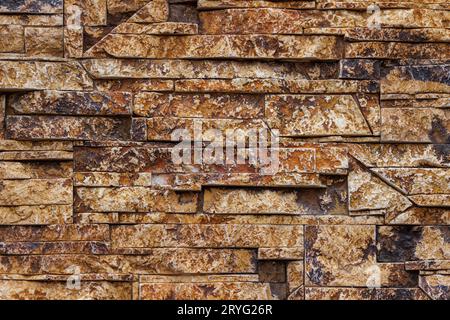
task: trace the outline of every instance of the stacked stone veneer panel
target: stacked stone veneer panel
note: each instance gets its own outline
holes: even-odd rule
[[[351,0],[243,1],[233,0],[0,0],[0,299],[449,299],[450,273],[450,7],[447,0],[376,1],[380,11],[367,12],[367,1]],[[173,130],[183,128],[191,130],[195,119],[208,128],[231,129],[267,128],[280,131],[280,170],[276,175],[264,176],[253,165],[179,165],[171,160]],[[79,276],[80,286],[71,284]]]

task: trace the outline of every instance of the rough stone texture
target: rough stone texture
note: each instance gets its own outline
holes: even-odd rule
[[[0,299],[274,299],[449,300],[450,246],[450,31],[450,7],[445,0],[378,1],[380,29],[373,28],[374,16],[367,12],[368,0],[127,0],[0,0]],[[208,143],[217,137],[210,129],[240,129],[240,139],[256,128],[280,133],[279,142],[264,137],[258,143],[274,147],[269,154],[260,153],[251,139],[237,145],[226,142],[246,163],[198,161],[197,155],[217,156]],[[182,164],[172,156],[179,139],[171,134],[183,128],[193,149]],[[267,163],[251,162],[255,154],[266,160],[277,154],[278,170],[266,173]],[[70,289],[67,282],[76,271],[81,273],[81,289]]]

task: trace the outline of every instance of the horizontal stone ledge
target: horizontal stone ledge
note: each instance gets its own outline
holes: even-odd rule
[[[81,255],[77,254],[67,255],[20,255],[12,256],[0,255],[0,269],[3,274],[20,274],[24,275],[55,274],[73,275],[71,266],[80,266],[80,274],[116,274],[120,275],[159,274],[175,275],[184,273],[188,274],[249,273],[256,273],[256,250],[234,249],[191,249],[157,248],[143,255]]]
[[[0,153],[0,160],[3,161],[46,161],[67,160],[73,160],[73,153],[69,151],[4,151]]]
[[[83,65],[92,77],[99,79],[153,79],[157,78],[164,79],[196,78],[203,79],[222,79],[245,78],[264,78],[290,80],[307,79],[309,78],[308,74],[314,74],[318,68],[321,74],[333,74],[337,72],[337,64],[334,62],[324,63],[313,62],[305,64],[290,62],[233,61],[229,60],[224,61],[214,60],[181,60],[177,59],[173,60],[127,59],[97,58],[92,59],[87,59],[82,61]]]
[[[335,135],[350,136],[358,136],[373,135],[358,105],[352,96],[328,96],[282,95],[277,96],[266,96],[265,117],[270,128],[280,130],[280,135],[285,136],[331,136]]]
[[[219,10],[200,12],[199,16],[201,24],[200,32],[204,34],[278,34],[302,34],[302,28],[346,28],[365,27],[370,24],[370,17],[366,12],[362,12],[346,10],[290,10],[275,8],[260,8],[256,9],[251,8],[247,9],[235,9]],[[425,28],[445,28],[445,19],[448,20],[449,16],[446,11],[428,10],[424,9],[406,10],[401,9],[397,10],[392,10],[386,9],[380,14],[379,21],[382,27]]]
[[[288,171],[286,170],[279,170],[278,174],[264,176],[257,173],[213,173],[215,172],[200,174],[193,173],[189,174],[154,174],[152,184],[154,188],[158,187],[171,190],[201,191],[204,186],[262,187],[293,187],[304,188],[309,187],[324,188],[326,187],[321,180],[319,174],[313,173],[285,173],[279,171]]]
[[[73,242],[67,241],[65,242],[33,242],[3,243],[2,249],[0,251],[5,255],[37,255],[76,254],[88,254],[93,255],[106,254],[110,254],[109,244],[105,242],[86,241],[82,241]]]
[[[215,275],[177,275],[173,276],[159,275],[141,275],[139,279],[139,283],[204,283],[227,282],[259,282],[259,278],[257,274],[234,274],[222,275],[219,274]]]
[[[234,248],[283,247],[302,247],[303,241],[303,226],[261,225],[250,225],[215,224],[211,225],[205,224],[174,225],[168,224],[141,224],[133,226],[111,226],[111,239],[113,248],[141,248],[164,247],[189,248],[201,247],[216,248]]]
[[[378,288],[370,289],[366,288],[324,287],[307,287],[305,290],[305,298],[308,300],[429,300],[429,298],[420,288]]]
[[[199,79],[179,80],[175,81],[175,92],[218,92],[241,93],[258,93],[262,94],[293,93],[313,93],[322,94],[355,93],[362,90],[359,82],[352,80],[308,80],[304,79],[298,80],[266,79],[235,78],[231,80],[209,80]]]
[[[439,59],[446,60],[450,59],[450,43],[417,43],[395,42],[347,42],[345,45],[345,58],[360,58],[383,59]]]
[[[132,35],[110,34],[84,54],[88,57],[103,57],[107,54],[119,58],[143,58],[166,59],[177,58],[189,59],[230,58],[253,59],[276,59],[309,60],[339,60],[343,54],[342,46],[338,37],[326,36],[288,36],[282,35],[278,36],[260,35],[238,36],[210,36],[206,35],[182,36],[168,36]]]
[[[317,189],[317,188],[297,190],[248,189],[226,188],[210,188],[206,189],[204,195],[203,208],[204,212],[214,214],[283,214],[302,215],[315,214],[319,215],[328,214],[347,214],[348,211],[346,202],[347,194],[345,179],[339,178],[335,178],[328,182],[329,186],[324,189]]]
[[[153,213],[109,213],[87,212],[78,213],[81,220],[85,223],[114,224],[141,224],[159,223],[206,224],[245,224],[298,225],[341,225],[382,225],[384,222],[384,216],[360,216],[338,215],[316,215],[312,214],[302,215],[275,215],[243,214],[239,215],[233,214],[203,214],[199,213],[195,214]]]

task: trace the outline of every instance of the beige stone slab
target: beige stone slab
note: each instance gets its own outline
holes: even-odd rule
[[[304,255],[303,248],[297,247],[299,248],[258,248],[258,259],[261,260],[302,260]]]
[[[80,187],[75,190],[76,198],[75,207],[77,212],[95,211],[100,212],[165,212],[194,213],[197,209],[197,194],[193,193],[179,193],[172,191],[153,190],[145,187],[91,188]]]
[[[76,62],[55,62],[33,61],[0,61],[0,91],[5,90],[41,90],[48,89],[53,90],[83,90],[92,88],[92,81],[89,77],[84,69]],[[52,77],[48,77],[48,74],[52,74]]]
[[[432,194],[430,195],[414,195],[409,197],[411,201],[415,203],[417,205],[423,207],[450,207],[450,194]]]
[[[279,95],[266,97],[266,103],[265,116],[268,121],[269,126],[273,129],[279,129],[282,136],[323,136],[344,135],[348,136],[367,135],[371,135],[371,132],[355,100],[350,96],[314,96]]]
[[[23,205],[35,205],[58,204],[72,204],[72,179],[30,179],[28,180],[4,180],[0,182],[2,191],[0,194],[0,205],[14,206]]]
[[[440,207],[436,208],[418,207],[412,207],[402,212],[396,211],[388,212],[386,215],[386,224],[390,224],[397,225],[395,224],[412,225],[450,225],[450,209]],[[429,205],[430,203],[423,202],[423,205]],[[416,199],[416,205],[421,202]],[[437,202],[436,205],[440,205]]]
[[[8,206],[0,207],[0,225],[38,225],[55,224],[72,223],[72,205],[41,205],[39,206]]]
[[[383,108],[381,111],[382,126],[381,124],[381,141],[386,142],[412,142],[416,143],[420,142],[427,143],[445,144],[450,142],[450,110],[446,109],[433,109],[429,108],[425,109],[405,108]]]
[[[310,67],[292,63],[282,62],[240,61],[193,60],[175,60],[121,59],[101,58],[103,59],[89,59],[82,62],[87,71],[95,78],[104,79],[136,79],[140,78],[147,79],[157,78],[166,79],[194,78],[201,79],[222,79],[245,78],[254,78],[258,79],[265,78],[291,80],[306,79],[309,72],[313,78],[323,69],[327,69],[317,64]]]
[[[312,214],[347,214],[346,204],[347,194],[345,183],[337,179],[331,183],[329,187],[324,189],[284,190],[260,189],[231,189],[209,188],[205,190],[203,206],[203,210],[208,213],[223,214],[291,214],[295,215]]]

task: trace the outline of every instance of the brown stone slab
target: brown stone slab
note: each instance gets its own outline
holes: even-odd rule
[[[89,77],[84,69],[76,62],[55,62],[33,61],[0,61],[0,91],[7,90],[43,90],[47,89],[52,90],[83,90],[92,88],[92,81]],[[52,75],[50,78],[48,74]]]
[[[450,230],[448,226],[379,226],[377,230],[377,234],[378,252],[377,256],[379,261],[393,262],[421,260],[448,260],[450,257],[450,251],[449,234]]]
[[[178,249],[165,248],[161,249],[154,249],[145,255],[48,255],[26,256],[0,256],[0,270],[2,274],[22,274],[26,275],[43,274],[73,274],[71,267],[80,266],[80,273],[113,274],[176,274],[185,273],[198,274],[219,273],[252,273],[256,272],[255,257],[255,252],[250,250],[234,249]]]
[[[381,94],[409,94],[413,95],[421,93],[450,93],[450,84],[448,79],[449,69],[450,67],[447,63],[442,65],[423,65],[401,66],[392,68],[381,80]]]
[[[145,187],[130,187],[108,188],[90,188],[80,187],[75,189],[75,211],[80,212],[92,211],[101,212],[167,212],[192,213],[197,211],[197,194],[188,192],[180,193],[172,191],[153,190]]]
[[[119,248],[162,247],[194,247],[227,248],[233,247],[246,248],[271,247],[293,247],[302,246],[302,240],[303,228],[298,226],[243,225],[209,225],[205,224],[193,225],[174,225],[166,224],[164,225],[152,224],[147,225],[125,226],[116,226],[112,227],[111,232],[112,246]]]
[[[0,13],[23,13],[44,14],[48,14],[63,13],[63,0],[15,0],[13,1],[9,0],[5,0],[0,5]]]
[[[0,25],[0,53],[23,53],[25,45],[24,38],[24,30],[22,26],[18,25]]]
[[[404,264],[382,264],[377,262],[376,251],[375,226],[350,226],[305,226],[305,262],[306,284],[314,286],[343,286],[368,287],[375,284],[384,287],[414,287],[417,283],[417,274],[404,271]]]
[[[274,298],[269,284],[265,283],[251,283],[245,282],[237,283],[230,282],[226,283],[176,283],[152,284],[146,283],[140,285],[140,299],[145,300],[273,300]]]
[[[89,282],[82,281],[82,285],[80,286],[80,290],[74,290],[67,287],[67,281],[58,282],[54,281],[31,281],[9,280],[0,280],[0,284],[3,289],[0,294],[0,299],[11,300],[89,300],[93,299],[98,300],[127,300],[131,299],[131,294],[132,290],[131,283],[122,282],[87,281]]]
[[[237,78],[230,80],[205,80],[201,79],[179,80],[175,81],[175,91],[180,92],[220,92],[243,93],[264,93],[268,94],[297,93],[320,93],[324,94],[345,93],[354,93],[358,91],[358,82],[350,80],[304,80],[261,79],[241,78]]]
[[[419,282],[419,287],[425,291],[433,300],[450,300],[450,275],[444,274],[434,274],[436,275],[421,276]]]
[[[239,61],[193,60],[177,60],[119,59],[108,59],[91,59],[83,61],[83,65],[86,69],[94,78],[105,79],[153,79],[151,78],[172,79],[188,78],[196,79],[222,79],[245,78],[265,79],[264,78],[289,80],[308,79],[317,79],[323,73],[324,75],[328,73],[335,74],[337,70],[335,63],[325,64],[320,63],[302,64],[283,62]]]
[[[429,300],[426,294],[421,290],[417,288],[376,288],[372,289],[368,288],[334,288],[331,287],[327,288],[306,288],[305,290],[306,300]]]
[[[383,108],[381,111],[381,141],[386,142],[419,142],[428,143],[445,144],[450,142],[450,110],[444,109],[433,109],[429,108],[425,109],[403,108]]]
[[[24,32],[25,36],[25,53],[27,56],[38,57],[64,57],[64,32],[62,28],[34,27],[27,27]]]
[[[348,42],[345,46],[345,58],[362,58],[385,59],[439,59],[446,60],[450,58],[449,50],[450,44],[446,43],[419,43],[381,42]]]
[[[24,162],[4,161],[0,161],[0,179],[9,179],[13,180],[18,179],[30,179],[53,178],[72,178],[72,166],[71,162],[67,161],[63,162]],[[0,157],[4,154],[0,153]]]
[[[127,58],[125,57],[162,59],[179,58],[201,58],[205,59],[212,58],[240,58],[249,59],[253,58],[268,59],[328,60],[336,60],[343,56],[338,38],[323,36],[301,36],[237,35],[217,36],[213,35],[173,36],[130,35],[110,34],[97,45],[85,54],[90,57],[95,57],[103,52],[118,58]]]
[[[347,192],[345,183],[336,179],[331,183],[329,188],[323,189],[283,190],[259,189],[231,189],[209,188],[205,190],[203,208],[204,212],[218,214],[291,214],[295,215],[312,214],[346,214],[347,210],[346,205]]]
[[[55,224],[57,225],[39,226],[4,226],[0,227],[0,232],[2,241],[15,243],[20,242],[37,242],[86,241],[110,241],[109,226],[96,224]]]
[[[0,225],[36,225],[57,224],[72,223],[72,205],[41,205],[37,206],[6,206],[0,207]]]
[[[207,118],[261,118],[264,108],[264,101],[263,96],[249,95],[210,94],[167,94],[150,92],[137,94],[135,98],[133,110],[136,115],[149,117],[160,116],[192,117]]]
[[[122,92],[113,92],[109,93],[103,92],[85,92],[39,91],[11,96],[8,102],[8,106],[12,108],[17,114],[38,114],[61,115],[103,115],[107,116],[118,115],[131,115],[131,110],[132,98],[131,94]]]
[[[206,9],[204,10],[213,9],[238,8],[284,8],[299,9],[314,8],[315,6],[314,1],[276,1],[254,0],[250,1],[232,0],[198,0],[198,9]]]
[[[7,134],[9,138],[21,140],[44,140],[48,139],[57,140],[128,140],[130,137],[131,119],[127,118],[77,117],[61,116],[8,116],[6,121],[7,125]]]
[[[370,135],[371,133],[366,121],[354,99],[350,96],[283,96],[270,96],[266,97],[266,106],[265,115],[271,128],[280,130],[280,134],[284,136],[319,136],[348,135],[352,136],[357,135]]]

